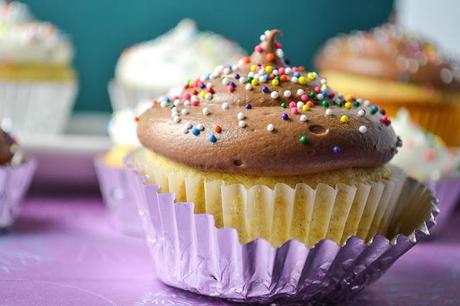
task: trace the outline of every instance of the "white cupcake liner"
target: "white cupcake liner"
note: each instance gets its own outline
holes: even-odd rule
[[[110,99],[113,111],[116,112],[125,109],[134,109],[140,102],[157,98],[167,93],[163,90],[158,89],[144,90],[140,89],[130,88],[121,84],[114,80],[109,82],[108,89]]]
[[[142,237],[144,232],[143,228],[143,224],[140,218],[136,203],[131,186],[128,182],[128,177],[126,171],[122,168],[109,165],[103,161],[103,157],[96,157],[94,164],[103,199],[107,206],[114,222],[114,224],[119,231],[129,236]]]
[[[387,183],[363,184],[352,186],[339,185],[334,188],[320,183],[315,190],[300,183],[295,189],[279,184],[272,190],[264,186],[257,186],[247,189],[239,185],[225,186],[219,185],[218,189],[222,196],[222,214],[223,226],[216,227],[216,217],[211,214],[196,214],[194,203],[174,203],[175,193],[159,193],[160,186],[145,186],[143,177],[138,174],[143,172],[139,168],[137,172],[128,170],[137,198],[138,206],[142,214],[149,246],[153,257],[157,276],[166,284],[201,294],[243,302],[269,303],[282,301],[327,303],[347,300],[383,274],[393,262],[414,245],[418,239],[429,234],[428,229],[433,223],[437,208],[431,193],[425,186],[405,177],[400,171]],[[257,238],[247,243],[241,243],[245,230],[255,227],[263,231],[268,227],[284,237],[293,237],[288,228],[297,220],[300,211],[306,212],[306,225],[314,236],[306,235],[298,239],[274,240],[282,243],[276,248],[265,239]],[[317,208],[292,209],[295,199],[303,193],[304,202],[320,204]],[[238,199],[245,199],[244,208],[237,216],[233,214],[241,201]],[[349,224],[366,239],[361,239],[354,235],[349,235]],[[358,217],[363,221],[355,223],[348,219]],[[127,159],[127,168],[133,167],[132,160]],[[261,211],[256,208],[258,204],[265,205]],[[283,201],[272,201],[278,197],[282,197]],[[285,208],[273,204],[282,202]],[[257,226],[263,223],[268,221],[268,226]],[[227,219],[234,220],[225,225]],[[255,197],[263,200],[253,201]]]
[[[20,204],[28,188],[33,177],[33,174],[36,168],[36,160],[29,160],[18,166],[0,166],[0,228],[7,228],[12,225],[18,215]]]
[[[62,132],[66,126],[74,103],[77,91],[77,83],[74,81],[50,82],[40,81],[21,82],[7,81],[0,81],[0,121],[7,120],[11,125],[11,131],[20,138],[30,135],[45,134],[56,134]]]

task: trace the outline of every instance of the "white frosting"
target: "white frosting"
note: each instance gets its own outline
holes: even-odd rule
[[[115,74],[118,81],[125,85],[136,88],[164,93],[170,88],[181,85],[189,79],[194,79],[204,74],[211,72],[214,67],[223,63],[233,64],[246,54],[238,45],[216,34],[209,32],[199,32],[193,20],[184,19],[176,27],[163,35],[153,40],[136,45],[126,50],[121,56],[117,64]]]
[[[47,22],[42,22],[34,20],[25,4],[15,1],[9,3],[3,0],[0,0],[0,61],[19,63],[39,63],[62,64],[68,64],[72,61],[73,55],[73,49],[71,44],[67,37],[63,34],[53,25]]]
[[[125,109],[114,113],[108,127],[109,135],[112,141],[116,145],[124,145],[136,147],[140,146],[137,136],[137,124],[135,121],[135,117],[141,115],[145,111],[152,105],[151,101],[147,101],[143,102],[140,102],[135,109]]]
[[[393,159],[391,163],[403,169],[410,176],[415,178],[421,181],[436,180],[445,175],[451,173],[456,162],[454,154],[448,150],[440,138],[430,133],[425,132],[417,125],[411,121],[409,114],[407,110],[400,110],[394,120],[392,120],[392,125],[397,135],[401,137],[403,145]]]

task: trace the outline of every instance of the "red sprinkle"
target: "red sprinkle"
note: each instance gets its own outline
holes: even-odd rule
[[[389,116],[384,115],[386,116],[382,116],[380,119],[380,122],[387,126],[389,126],[391,124],[391,120],[387,117]]]
[[[255,48],[255,51],[259,53],[261,53],[265,50],[259,45],[258,44]]]

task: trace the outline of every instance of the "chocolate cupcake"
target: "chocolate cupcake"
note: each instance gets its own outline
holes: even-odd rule
[[[346,97],[333,90],[324,79],[314,72],[305,72],[303,67],[291,67],[286,65],[280,43],[275,40],[279,30],[265,31],[250,58],[243,58],[236,66],[220,66],[206,76],[186,84],[181,96],[160,98],[139,118],[137,131],[139,139],[144,148],[131,156],[128,166],[147,177],[147,187],[137,183],[137,199],[160,279],[170,285],[200,293],[242,301],[271,302],[283,297],[291,300],[328,302],[336,294],[348,294],[364,287],[363,279],[375,279],[377,275],[360,275],[358,280],[339,285],[345,278],[338,270],[323,280],[330,285],[316,289],[303,274],[319,276],[319,267],[329,266],[354,239],[370,247],[376,237],[384,237],[385,244],[391,249],[389,240],[405,235],[415,238],[416,228],[426,229],[425,222],[432,218],[432,198],[426,188],[412,182],[406,184],[406,177],[396,168],[387,165],[402,143],[391,127],[391,122],[378,106],[357,98]],[[344,271],[340,260],[358,264],[360,251],[336,259],[337,269]],[[320,251],[324,243],[335,248],[330,258]],[[390,263],[403,253],[399,251],[388,257]],[[401,194],[411,194],[411,199],[400,197]]]
[[[392,24],[386,24],[367,32],[358,32],[330,39],[316,57],[316,65],[327,79],[329,84],[344,93],[355,95],[374,101],[384,108],[390,116],[396,115],[397,110],[403,107],[409,110],[413,119],[423,127],[440,136],[449,146],[458,146],[460,142],[460,134],[455,132],[460,128],[460,63],[449,59],[442,55],[433,43],[406,31]]]
[[[33,175],[35,168],[35,161],[25,159],[19,146],[14,138],[0,128],[0,194],[2,195],[0,198],[0,230],[9,227],[14,221],[17,215],[20,203],[27,190]]]

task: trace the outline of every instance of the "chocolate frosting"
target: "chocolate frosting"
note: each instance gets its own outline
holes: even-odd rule
[[[7,133],[0,129],[0,165],[5,165],[10,164],[13,158],[14,154],[14,147],[16,143],[14,139]]]
[[[408,82],[432,88],[460,91],[460,62],[444,57],[434,45],[430,42],[407,32],[392,24],[386,24],[367,32],[356,32],[349,35],[341,36],[329,40],[324,47],[318,54],[315,61],[317,67],[323,71],[331,70],[384,79]]]
[[[302,67],[286,67],[279,43],[274,40],[279,30],[266,31],[251,57],[242,59],[237,66],[217,67],[213,73],[187,84],[181,97],[163,97],[153,102],[153,106],[138,118],[138,137],[145,147],[174,161],[202,170],[250,175],[278,176],[301,175],[354,167],[378,167],[388,162],[396,152],[400,142],[390,125],[390,120],[375,106],[366,101],[340,95],[329,88],[325,80],[313,72],[305,73]]]

